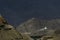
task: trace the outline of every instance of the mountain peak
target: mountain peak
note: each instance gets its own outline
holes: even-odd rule
[[[35,20],[37,18],[32,18],[32,20]]]
[[[24,33],[25,32],[31,32],[39,29],[42,28],[41,23],[42,22],[38,19],[36,18],[32,18],[30,19],[17,27],[18,32],[19,31]],[[22,31],[20,31],[20,30],[21,30]]]

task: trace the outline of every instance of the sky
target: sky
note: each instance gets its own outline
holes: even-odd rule
[[[17,26],[21,23],[22,23],[27,20],[33,17],[38,18],[48,19],[51,18],[60,18],[60,0],[0,0],[0,14],[6,18],[9,23],[15,26]]]

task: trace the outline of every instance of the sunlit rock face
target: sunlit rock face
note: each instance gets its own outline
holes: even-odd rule
[[[0,40],[23,40],[23,35],[22,37],[21,33],[17,32],[14,28],[13,26],[9,25],[5,19],[1,16],[0,17]]]
[[[8,24],[9,25],[5,25],[4,29],[14,29],[14,27]]]
[[[13,29],[13,26],[9,25],[5,19],[0,15],[0,29]]]

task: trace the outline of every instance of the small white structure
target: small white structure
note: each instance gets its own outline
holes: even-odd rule
[[[46,26],[44,29],[48,29]]]

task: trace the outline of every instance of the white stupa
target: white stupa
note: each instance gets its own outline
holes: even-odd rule
[[[47,29],[47,27],[43,28],[46,29]]]

